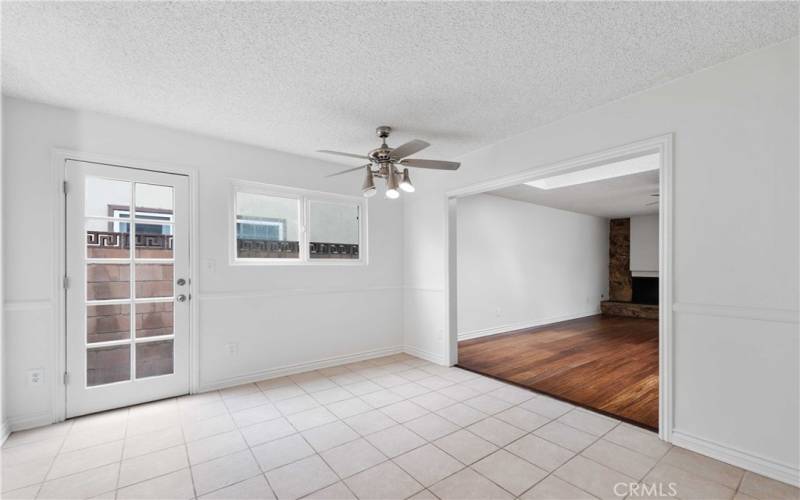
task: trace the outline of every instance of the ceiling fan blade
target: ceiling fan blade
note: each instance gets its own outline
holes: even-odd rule
[[[369,165],[371,164],[367,164],[348,169],[342,171],[327,175],[326,178],[336,176],[347,173],[363,169],[365,167],[371,166]]]
[[[399,162],[401,165],[410,167],[446,170],[455,170],[460,167],[460,163],[456,162],[421,159],[406,159]]]
[[[416,153],[430,146],[430,144],[421,140],[415,139],[394,148],[390,154],[391,158],[395,160],[399,160]]]
[[[348,157],[357,158],[362,160],[364,159],[368,159],[367,155],[362,155],[343,152],[334,151],[330,150],[317,150],[318,153],[322,153]]]

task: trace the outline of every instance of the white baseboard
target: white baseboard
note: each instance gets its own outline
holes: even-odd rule
[[[476,330],[460,332],[458,334],[458,341],[466,340],[524,329],[536,327],[559,322],[597,315],[601,313],[600,308],[594,310],[573,314],[514,323]]]
[[[403,348],[405,353],[416,357],[439,365],[446,366],[448,365],[446,357],[443,355],[424,350],[414,346],[407,345]]]
[[[13,417],[9,417],[5,423],[5,426],[4,430],[7,429],[9,433],[52,424],[54,422],[52,413],[48,411],[29,415],[24,415]]]
[[[11,432],[10,427],[8,422],[5,418],[0,424],[0,447],[4,444]]]
[[[800,470],[790,465],[781,463],[713,442],[673,429],[671,439],[673,444],[727,463],[800,488]]]
[[[209,382],[201,382],[198,392],[206,392],[269,379],[350,363],[404,352],[403,346],[394,346],[385,348],[377,349],[351,354],[331,357],[313,361],[298,363],[254,372]]]

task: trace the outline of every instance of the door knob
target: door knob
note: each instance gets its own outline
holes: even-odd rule
[[[187,296],[184,294],[179,294],[176,298],[178,302],[184,302],[187,300]]]
[[[182,286],[184,286],[186,284],[186,280],[183,278],[181,278],[177,280],[177,285]]]

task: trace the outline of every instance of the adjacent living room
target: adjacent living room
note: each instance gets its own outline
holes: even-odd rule
[[[458,366],[542,392],[555,397],[656,431],[659,426],[659,154],[648,154],[468,197],[458,201]]]

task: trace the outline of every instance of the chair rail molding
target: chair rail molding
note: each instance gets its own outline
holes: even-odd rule
[[[800,323],[800,311],[796,310],[766,308],[731,305],[727,305],[681,302],[677,302],[673,304],[673,312],[681,314],[687,314],[722,317],[729,317],[772,322],[791,323],[795,324]]]

